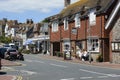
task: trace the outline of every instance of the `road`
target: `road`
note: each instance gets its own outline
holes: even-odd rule
[[[19,79],[17,80],[120,80],[120,69],[113,69],[100,67],[89,65],[74,63],[65,61],[61,61],[50,59],[42,58],[41,55],[35,55],[29,54],[31,55],[25,55],[25,61],[17,61],[23,64],[23,66],[8,67],[6,68],[7,74],[19,76]]]

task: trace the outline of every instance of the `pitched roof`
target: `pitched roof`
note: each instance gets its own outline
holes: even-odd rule
[[[77,13],[84,10],[84,11],[88,11],[87,10],[95,7],[100,6],[100,10],[99,8],[98,12],[103,11],[108,8],[106,7],[109,7],[110,3],[111,5],[113,1],[116,1],[114,0],[81,0],[77,2],[70,5],[66,8],[63,9],[60,13],[61,17],[63,17],[68,16],[68,15]]]
[[[112,22],[116,22],[114,21],[118,19],[114,19],[115,17],[119,18],[120,16],[120,0],[119,0],[114,10],[113,10],[111,15],[110,16],[110,17],[107,22],[105,26],[105,29],[108,29]],[[118,15],[118,16],[117,17],[117,15]],[[113,25],[113,24],[112,23],[112,25]]]

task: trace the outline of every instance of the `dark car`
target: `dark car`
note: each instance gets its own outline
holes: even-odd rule
[[[5,52],[7,51],[7,48],[2,47],[1,49],[0,47],[0,57],[4,59]]]
[[[18,59],[17,58],[18,52],[17,50],[13,48],[9,48],[9,50],[8,48],[5,54],[5,59],[14,60]]]

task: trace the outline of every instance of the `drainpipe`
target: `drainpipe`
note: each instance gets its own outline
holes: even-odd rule
[[[100,31],[101,35],[101,53],[103,57],[103,62],[104,60],[104,51],[103,53],[104,46],[102,36],[102,15],[101,17],[101,26],[100,24],[101,28],[100,26],[101,30],[101,33]]]

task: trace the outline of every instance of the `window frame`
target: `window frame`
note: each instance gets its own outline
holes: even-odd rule
[[[52,24],[52,32],[57,32],[58,30],[58,21],[53,21]]]
[[[74,18],[75,22],[75,26],[76,28],[80,28],[81,24],[80,13],[77,13],[75,16],[75,20]]]
[[[96,24],[96,13],[95,15],[96,9],[91,9],[89,12],[89,25],[91,26],[95,26]]]
[[[64,30],[68,30],[68,18],[64,18]]]
[[[119,42],[115,41],[113,41],[112,43],[111,41],[111,46],[112,52],[120,52],[120,40]]]
[[[100,52],[99,49],[100,51],[99,47],[100,49],[100,43],[99,38],[95,37],[89,37],[87,43],[88,52]],[[98,40],[97,41],[97,42],[94,41]],[[93,51],[93,49],[94,49],[94,50]]]

